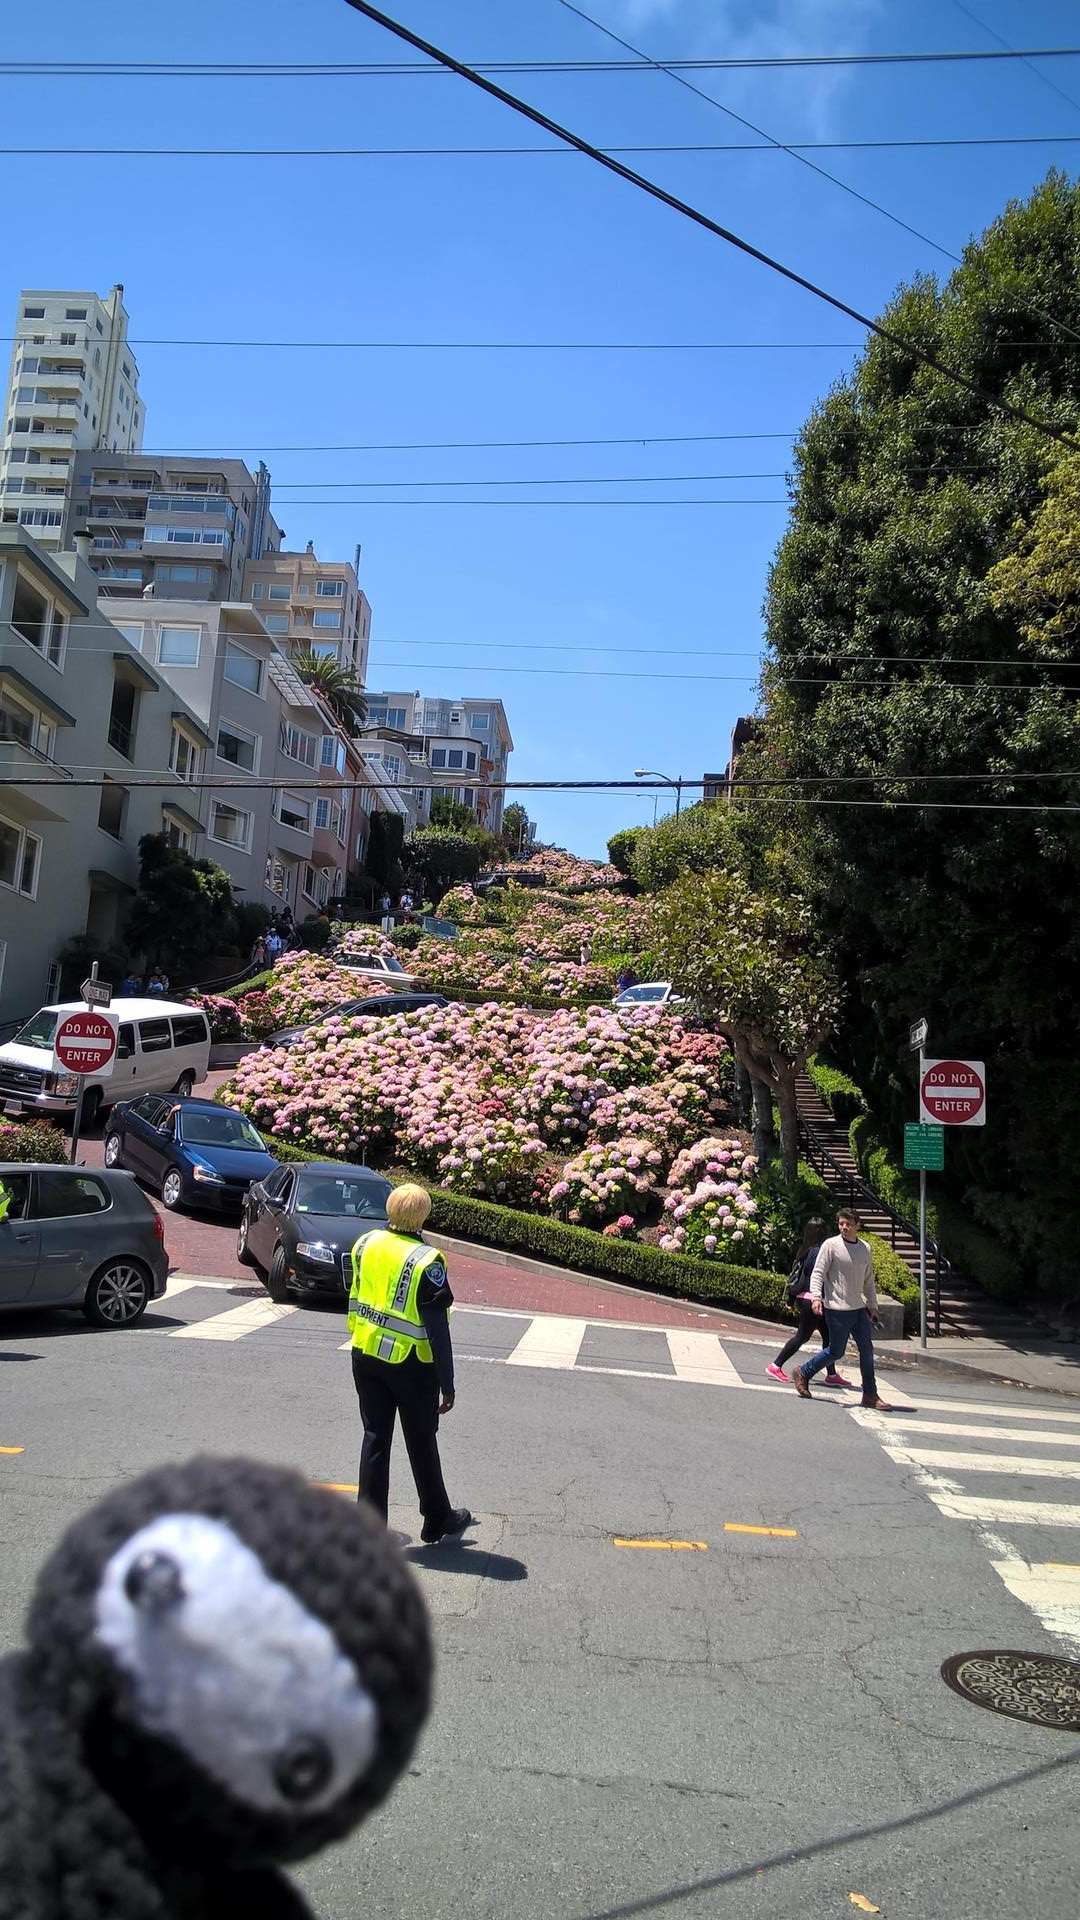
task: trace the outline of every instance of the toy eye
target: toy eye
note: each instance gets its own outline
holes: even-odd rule
[[[130,1566],[124,1579],[124,1591],[131,1604],[142,1612],[152,1616],[161,1616],[177,1607],[186,1596],[180,1568],[174,1559],[162,1552],[148,1551],[139,1555]]]
[[[273,1764],[274,1778],[283,1796],[292,1801],[306,1801],[318,1795],[328,1784],[333,1770],[333,1756],[327,1744],[320,1737],[312,1735],[299,1735],[276,1758]]]

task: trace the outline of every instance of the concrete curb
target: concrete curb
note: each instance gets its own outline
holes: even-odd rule
[[[924,1354],[917,1345],[890,1343],[875,1343],[875,1351],[884,1366],[913,1373],[921,1372],[946,1375],[969,1382],[975,1380],[1026,1391],[1046,1393],[1066,1398],[1080,1398],[1080,1365],[1077,1370],[1077,1383],[1074,1387],[1053,1382],[1037,1382],[1018,1378],[1015,1372],[1002,1371],[975,1364],[951,1353],[943,1354],[930,1351]]]

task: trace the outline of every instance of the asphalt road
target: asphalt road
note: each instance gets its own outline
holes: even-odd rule
[[[413,1767],[390,1802],[357,1837],[305,1867],[300,1876],[324,1920],[579,1920],[624,1914],[815,1916],[879,1910],[893,1920],[1014,1920],[1075,1914],[1080,1796],[1080,1739],[983,1712],[945,1688],[938,1669],[949,1653],[989,1646],[1076,1653],[1041,1622],[1074,1575],[1048,1570],[1080,1560],[1073,1461],[1080,1463],[1080,1414],[1073,1404],[1006,1390],[918,1384],[892,1424],[848,1412],[853,1397],[817,1393],[809,1405],[761,1380],[762,1349],[713,1336],[470,1308],[455,1315],[459,1400],[442,1433],[448,1486],[481,1517],[467,1548],[407,1549],[433,1615],[438,1651],[437,1702]],[[0,1639],[14,1645],[37,1563],[69,1519],[120,1477],[203,1448],[293,1463],[318,1482],[354,1484],[359,1433],[340,1312],[275,1309],[249,1280],[236,1289],[196,1282],[168,1296],[136,1331],[94,1334],[78,1318],[19,1316],[0,1321],[0,1446],[24,1449],[0,1454]],[[391,1524],[419,1538],[404,1458],[396,1460]],[[1054,1618],[1080,1633],[1080,1600]],[[698,1543],[684,1548],[616,1545],[618,1540]]]

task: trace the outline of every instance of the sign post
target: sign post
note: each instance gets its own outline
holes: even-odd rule
[[[980,1061],[926,1058],[923,1050],[929,1033],[924,1019],[911,1028],[911,1045],[919,1051],[919,1124],[905,1126],[905,1169],[919,1169],[920,1193],[920,1346],[926,1348],[926,1169],[941,1171],[944,1166],[944,1127],[986,1125],[985,1064]]]
[[[74,1163],[79,1141],[84,1077],[92,1073],[102,1077],[111,1074],[117,1046],[117,1032],[114,1019],[98,1005],[97,1009],[90,1006],[86,1012],[73,1012],[59,1022],[53,1042],[53,1054],[56,1067],[76,1077],[76,1095],[69,1162]],[[88,988],[97,988],[98,996],[107,992],[111,1001],[111,987],[96,982],[97,963],[93,964],[90,980],[83,983],[84,997]]]
[[[904,1170],[919,1170],[919,1266],[920,1288],[920,1345],[924,1350],[927,1344],[926,1235],[926,1174],[928,1170],[942,1171],[944,1167],[944,1127],[938,1124],[908,1123],[904,1130]]]
[[[919,1170],[919,1278],[920,1300],[920,1348],[925,1351],[927,1344],[926,1230],[926,1164],[924,1158],[908,1161],[908,1136],[910,1129],[905,1126],[905,1167],[917,1165]],[[924,1063],[924,1049],[928,1036],[928,1021],[922,1016],[912,1025],[909,1035],[910,1049],[919,1053],[919,1082],[921,1091]]]

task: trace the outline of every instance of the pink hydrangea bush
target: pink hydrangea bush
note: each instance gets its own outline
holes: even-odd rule
[[[587,1147],[564,1166],[561,1176],[550,1189],[549,1202],[553,1210],[573,1224],[596,1226],[613,1218],[637,1217],[646,1210],[659,1182],[656,1163],[650,1163],[651,1143],[645,1140],[624,1139]]]
[[[760,1266],[768,1255],[768,1236],[750,1189],[758,1164],[742,1139],[734,1136],[703,1138],[678,1155],[672,1166],[659,1243],[662,1249],[739,1265]]]
[[[237,1002],[228,996],[192,991],[187,995],[187,1004],[201,1008],[206,1013],[210,1026],[212,1044],[226,1043],[238,1040],[242,1037],[241,1020]]]
[[[276,1027],[299,1025],[311,1021],[328,1008],[355,998],[365,990],[355,971],[339,967],[328,957],[308,952],[298,952],[283,956],[276,965],[266,990]]]
[[[276,1030],[279,1024],[267,993],[261,989],[242,995],[237,1003],[242,1036],[249,1039],[262,1039]]]

